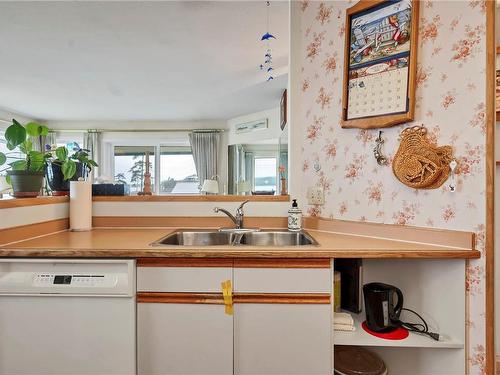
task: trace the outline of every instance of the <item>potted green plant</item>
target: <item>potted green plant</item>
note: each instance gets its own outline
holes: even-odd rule
[[[0,173],[7,171],[7,182],[12,185],[14,197],[37,197],[42,189],[45,172],[46,160],[52,156],[47,152],[34,150],[32,142],[29,138],[29,136],[35,137],[47,135],[49,130],[46,126],[39,124],[35,122],[31,122],[23,126],[13,118],[12,123],[5,131],[6,146],[12,152],[4,153],[0,153],[0,166],[7,163],[7,158],[15,160],[12,162],[8,163],[8,167],[0,171]]]
[[[68,147],[63,146],[52,149],[51,145],[47,145],[47,150],[51,150],[52,156],[47,163],[47,181],[53,195],[68,195],[69,191],[70,181],[76,181],[80,179],[86,179],[93,167],[97,167],[98,165],[95,161],[89,158],[89,150],[80,148],[78,144],[74,143],[71,148],[72,153],[70,154]]]

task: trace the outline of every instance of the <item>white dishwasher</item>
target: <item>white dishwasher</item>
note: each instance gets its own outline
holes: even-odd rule
[[[132,375],[136,373],[136,349],[135,260],[29,259],[0,259],[0,375]]]

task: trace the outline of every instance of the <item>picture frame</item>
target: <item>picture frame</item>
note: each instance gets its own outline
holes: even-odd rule
[[[495,94],[495,99],[496,117],[496,121],[500,121],[500,69],[497,69],[496,72]]]
[[[419,0],[362,0],[346,10],[344,61],[342,96],[342,111],[340,125],[344,128],[360,128],[365,129],[389,127],[414,120],[415,107],[416,72],[417,58],[419,7]]]
[[[280,127],[283,131],[287,123],[287,90],[285,89],[282,94],[280,102]]]

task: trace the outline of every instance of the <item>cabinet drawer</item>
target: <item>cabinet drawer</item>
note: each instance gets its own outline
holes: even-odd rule
[[[137,272],[137,292],[221,292],[221,281],[232,280],[232,269],[229,267],[198,267],[194,268],[188,267],[138,267]]]
[[[250,293],[254,292],[259,293],[331,293],[332,289],[331,272],[329,262],[322,266],[306,267],[301,267],[299,263],[290,265],[289,267],[277,264],[276,266],[281,268],[274,268],[272,264],[263,264],[263,268],[256,264],[246,268],[245,263],[239,264],[235,260],[234,277],[234,292]]]

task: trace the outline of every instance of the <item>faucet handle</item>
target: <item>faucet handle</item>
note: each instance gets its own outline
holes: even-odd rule
[[[242,210],[244,205],[249,202],[251,201],[249,200],[245,200],[247,201],[242,202],[238,208],[237,210]]]

